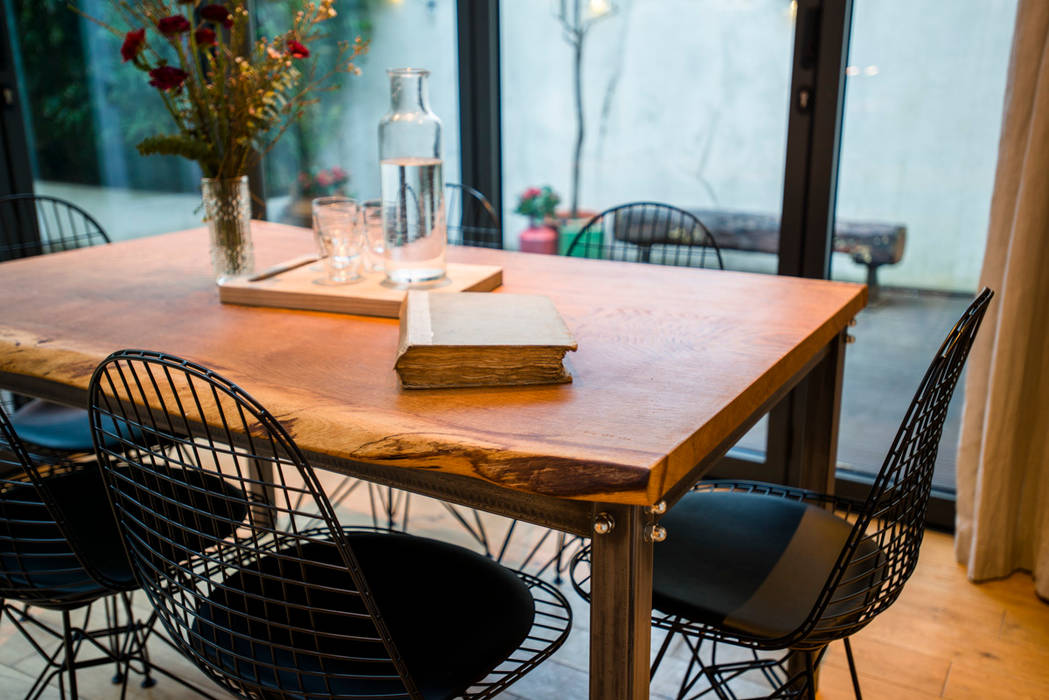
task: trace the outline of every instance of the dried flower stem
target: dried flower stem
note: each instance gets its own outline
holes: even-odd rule
[[[319,75],[306,47],[322,36],[323,23],[335,15],[334,0],[319,0],[302,3],[285,34],[254,40],[249,38],[250,19],[245,0],[229,0],[222,6],[230,15],[224,21],[202,20],[194,11],[201,2],[185,3],[174,0],[110,0],[129,29],[145,28],[148,38],[133,59],[135,67],[153,76],[156,70],[172,64],[185,73],[164,69],[176,75],[174,82],[158,85],[160,96],[175,124],[176,134],[158,134],[139,143],[139,152],[181,155],[198,162],[205,177],[226,179],[245,174],[262,156],[269,152],[288,128],[303,115],[305,109],[316,102],[315,92],[332,88],[332,82],[339,73],[359,74],[353,60],[368,48],[358,37],[354,43],[341,42],[333,67]],[[158,30],[161,20],[182,16],[189,29],[165,35]],[[202,46],[197,43],[196,30],[206,25],[215,32],[215,45]],[[126,36],[122,30],[76,10],[117,36]]]

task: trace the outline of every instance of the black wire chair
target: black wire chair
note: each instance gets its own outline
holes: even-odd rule
[[[17,194],[0,197],[0,262],[14,259],[75,249],[110,242],[110,238],[95,219],[80,207],[63,199],[35,194]],[[17,434],[38,453],[61,459],[74,458],[79,454],[90,456],[93,451],[91,433],[86,411],[10,393],[5,403],[10,411],[9,418]]]
[[[593,217],[572,239],[566,254],[572,256],[689,267],[713,267],[724,269],[721,253],[712,234],[695,215],[667,204],[651,202],[635,202],[615,206]]]
[[[272,698],[488,698],[505,689],[563,644],[572,621],[568,603],[559,591],[530,576],[515,573],[461,547],[401,533],[340,526],[315,474],[283,425],[240,388],[200,365],[160,353],[128,350],[114,353],[97,368],[90,386],[90,409],[109,497],[137,578],[181,652],[224,688],[244,696]],[[240,525],[231,535],[209,539],[213,546],[183,562],[169,555],[170,544],[188,533],[199,533],[218,517],[211,511],[189,508],[170,495],[201,473],[223,481],[252,503],[245,524],[221,518],[211,528]],[[158,440],[175,446],[162,452],[147,447]],[[203,489],[209,498],[224,499],[223,491]],[[145,435],[144,442],[123,437]]]
[[[446,183],[444,192],[445,198],[445,214],[449,244],[503,249],[503,240],[500,220],[491,202],[480,192],[471,186],[455,183]]]
[[[112,663],[117,670],[112,682],[126,685],[130,669],[143,676],[142,687],[152,687],[154,671],[171,677],[188,688],[210,698],[198,688],[151,664],[146,644],[153,631],[153,619],[143,622],[135,619],[129,594],[136,586],[111,513],[105,507],[105,490],[96,464],[79,461],[43,461],[29,452],[14,430],[4,410],[0,406],[0,618],[4,613],[45,663],[26,696],[37,699],[57,676],[62,697],[66,697],[66,679],[71,697],[77,697],[77,670]],[[55,629],[29,612],[29,605],[62,612],[62,629]],[[92,623],[93,603],[103,602],[105,622],[99,625]],[[45,649],[47,638],[59,642],[53,651]],[[83,611],[82,621],[74,625],[72,612]],[[12,600],[27,606],[16,610]],[[86,657],[83,648],[93,655]]]
[[[0,197],[0,262],[8,260],[81,248],[110,242],[110,238],[98,222],[82,208],[66,200],[55,197],[31,194],[15,194]]]
[[[653,626],[668,632],[651,668],[654,675],[674,636],[684,637],[692,656],[680,687],[679,698],[698,697],[714,691],[719,698],[734,697],[728,682],[754,672],[773,689],[771,697],[814,697],[813,668],[830,642],[843,639],[857,699],[861,695],[849,638],[894,603],[917,564],[936,457],[949,402],[993,292],[985,288],[974,300],[940,346],[920,384],[867,499],[861,502],[801,489],[758,482],[734,481],[703,481],[662,518],[668,539],[654,546]],[[571,575],[575,589],[589,598],[589,547],[573,558]],[[717,662],[717,645],[724,642],[750,651],[744,661]],[[707,661],[700,655],[703,641],[713,643]],[[762,656],[762,650],[789,650],[775,657]]]

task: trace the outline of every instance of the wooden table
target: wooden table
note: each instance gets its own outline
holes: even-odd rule
[[[615,523],[609,534],[594,536],[591,621],[591,698],[648,698],[652,547],[647,530],[657,520],[651,507],[662,501],[671,504],[786,392],[806,376],[818,381],[826,398],[805,411],[807,468],[813,485],[826,485],[833,476],[845,325],[866,304],[865,286],[835,282],[459,248],[448,252],[452,261],[503,265],[505,292],[546,294],[552,298],[578,340],[579,351],[569,356],[574,383],[542,387],[413,391],[400,390],[393,367],[398,334],[397,320],[221,305],[208,266],[206,233],[200,229],[0,264],[0,387],[73,405],[84,405],[92,370],[109,352],[126,347],[166,351],[211,366],[248,390],[280,420],[315,465],[581,535],[591,535],[596,518]],[[307,230],[259,223],[254,232],[259,268],[310,251],[314,241]]]

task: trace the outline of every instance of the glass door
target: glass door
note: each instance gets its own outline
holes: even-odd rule
[[[93,215],[114,241],[199,226],[199,174],[193,164],[174,157],[140,156],[135,145],[171,120],[145,75],[121,63],[121,39],[72,11],[65,0],[3,0],[8,23],[6,39],[10,43],[17,84],[4,86],[20,98],[26,133],[25,142],[32,173],[32,189],[38,194],[55,196],[72,201]],[[82,10],[105,21],[116,21],[112,7],[102,0],[87,0],[77,4]]]
[[[838,456],[840,476],[870,478],[880,467],[905,410],[936,347],[977,290],[987,231],[1008,65],[1017,0],[854,0],[846,89],[831,274],[834,279],[871,283],[871,303],[859,316],[846,357]],[[960,386],[950,407],[934,475],[934,489],[952,496],[962,392]]]
[[[318,101],[301,120],[292,126],[265,161],[265,183],[268,219],[310,227],[310,200],[315,197],[341,193],[363,199],[379,198],[378,122],[390,107],[390,85],[386,69],[408,67],[430,70],[429,89],[431,110],[442,120],[444,182],[459,183],[459,100],[456,5],[448,2],[376,1],[338,2],[338,13],[327,36],[312,44],[320,54],[334,54],[340,41],[352,41],[358,36],[370,43],[367,52],[353,61],[361,71],[360,75],[341,76],[335,89],[317,94]],[[256,0],[257,27],[260,34],[269,35],[288,24],[288,17],[301,5],[297,0]]]
[[[503,2],[500,6],[503,213],[505,246],[517,249],[519,234],[529,226],[528,217],[513,213],[524,191],[549,185],[560,197],[561,216],[569,216],[574,202],[579,222],[561,224],[559,250],[563,254],[587,217],[616,205],[639,201],[662,202],[694,213],[714,232],[728,269],[776,274],[778,266],[779,221],[782,213],[796,7],[790,0],[704,0],[698,3],[668,0],[559,0],[533,3]],[[739,441],[738,449],[762,460],[766,449],[766,419]]]

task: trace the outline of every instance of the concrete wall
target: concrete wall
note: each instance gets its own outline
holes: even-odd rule
[[[430,108],[442,121],[444,180],[457,182],[459,178],[458,64],[456,11],[454,2],[423,2],[415,0],[374,3],[370,10],[374,28],[368,53],[361,63],[362,75],[345,79],[340,95],[344,96],[347,112],[341,133],[342,141],[336,147],[340,155],[339,161],[352,173],[354,194],[366,198],[379,197],[378,139],[378,122],[389,109],[389,80],[386,73],[387,68],[408,67],[427,68],[430,72]]]
[[[782,195],[787,109],[793,39],[793,14],[789,0],[619,0],[616,14],[595,23],[587,37],[583,71],[587,134],[580,205],[593,210],[632,200],[655,199],[676,204],[778,213]],[[856,0],[847,92],[838,209],[841,218],[902,222],[909,227],[908,247],[902,264],[883,269],[882,281],[893,285],[958,290],[975,288],[983,252],[1016,0]],[[506,2],[502,3],[504,208],[512,212],[518,193],[530,185],[552,184],[568,201],[573,130],[571,51],[548,2]],[[769,255],[735,255],[733,266],[771,270],[776,262]],[[834,277],[861,280],[864,269],[837,255],[833,267]],[[514,245],[525,219],[507,213],[507,244]]]

